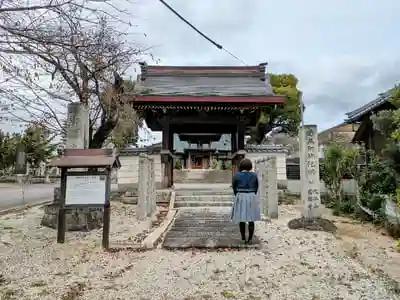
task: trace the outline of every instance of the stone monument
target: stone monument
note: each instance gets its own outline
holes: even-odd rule
[[[302,214],[303,218],[308,219],[321,218],[321,212],[320,208],[321,204],[320,191],[319,157],[318,145],[317,125],[306,125],[301,130],[301,138],[303,138],[301,145],[301,166],[300,164],[301,172],[301,183],[302,181],[301,199],[303,207]]]
[[[83,149],[87,148],[88,140],[85,136],[86,132],[85,128],[88,126],[88,112],[84,104],[78,102],[68,103],[67,122],[66,134],[67,138],[65,148],[68,149]],[[66,211],[66,215],[67,231],[78,231],[92,229],[102,226],[103,214],[103,208],[77,208],[75,209],[70,209]],[[55,229],[57,228],[57,219],[60,196],[60,188],[56,187],[54,190],[54,198],[52,203],[45,206],[45,212],[41,222],[41,225]]]

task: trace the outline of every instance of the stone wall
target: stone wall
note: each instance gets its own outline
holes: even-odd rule
[[[193,169],[189,170],[185,169],[183,170],[174,170],[174,183],[230,183],[232,179],[232,170],[225,170],[203,169]]]

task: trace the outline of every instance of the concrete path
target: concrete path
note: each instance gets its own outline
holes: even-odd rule
[[[60,186],[57,184],[28,184],[24,185],[24,198],[22,194],[21,186],[17,184],[0,184],[0,210],[8,209],[22,205],[28,204],[32,204],[36,202],[49,200],[53,200],[53,193],[54,187]]]

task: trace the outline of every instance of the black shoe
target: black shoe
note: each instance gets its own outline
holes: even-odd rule
[[[252,240],[249,240],[247,241],[246,242],[247,245],[252,245]]]

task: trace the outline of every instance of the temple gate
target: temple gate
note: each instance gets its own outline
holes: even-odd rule
[[[132,103],[133,108],[144,118],[149,128],[154,131],[162,131],[162,141],[161,160],[163,164],[163,187],[167,188],[173,186],[173,161],[174,151],[173,138],[174,132],[187,141],[202,143],[209,143],[222,134],[231,134],[231,156],[233,173],[237,168],[238,163],[245,155],[245,134],[248,129],[256,126],[260,116],[261,109],[281,104],[285,101],[285,97],[276,95],[273,92],[266,75],[266,63],[254,66],[151,66],[141,62],[140,84],[142,92]]]

